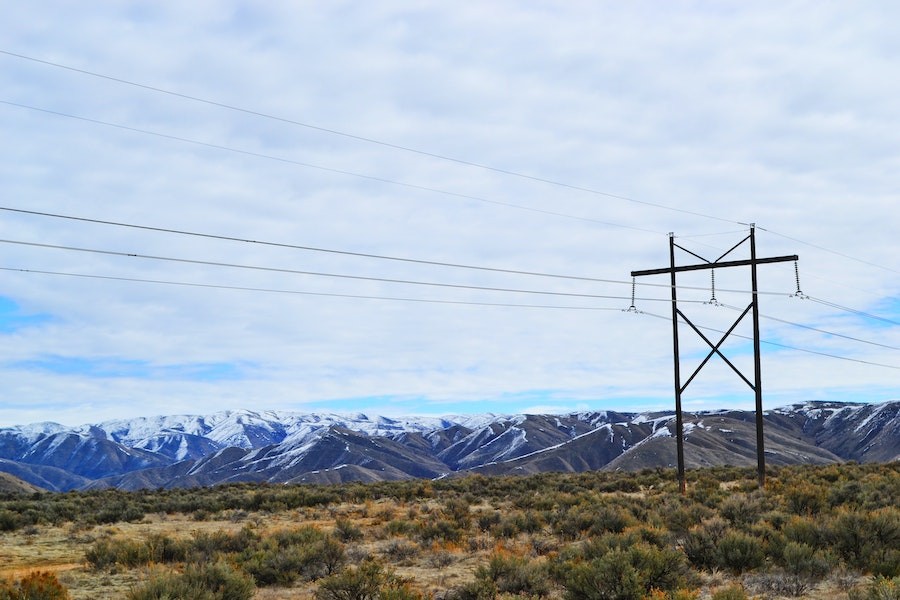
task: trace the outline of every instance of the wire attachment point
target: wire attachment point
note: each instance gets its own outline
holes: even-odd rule
[[[635,303],[636,287],[636,279],[634,276],[632,279],[631,304],[627,309],[623,309],[623,312],[636,313],[641,312],[636,309]]]
[[[721,306],[717,299],[715,293],[715,270],[713,269],[710,271],[711,275],[711,297],[709,301],[704,304],[715,306]]]
[[[807,299],[810,297],[803,293],[800,286],[799,273],[798,261],[795,260],[794,263],[795,277],[796,285],[796,289],[795,293],[791,294],[791,297],[795,297],[801,299]]]

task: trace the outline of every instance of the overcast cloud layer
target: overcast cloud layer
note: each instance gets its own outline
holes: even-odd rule
[[[168,233],[2,210],[0,276],[0,425],[47,420],[73,424],[140,415],[202,413],[239,408],[410,414],[672,408],[673,364],[667,276],[641,278],[631,313],[630,271],[667,266],[669,240],[712,260],[745,238],[754,222],[759,256],[799,255],[800,299],[791,262],[760,266],[760,307],[762,320],[764,401],[768,407],[809,400],[896,400],[900,371],[899,190],[900,178],[900,9],[895,2],[197,2],[21,3],[7,5],[0,29],[0,204],[4,208],[342,251],[609,280],[616,283],[506,274]],[[726,330],[750,301],[748,268],[716,270],[716,307],[708,271],[679,276],[683,311],[698,324]],[[721,361],[713,360],[685,391],[685,407],[700,409],[753,406],[753,392]],[[709,348],[682,325],[684,372],[690,374]],[[733,337],[722,348],[752,377],[749,341]],[[361,279],[316,276],[289,271],[353,275]],[[729,257],[748,258],[746,242]],[[399,284],[376,278],[441,284]],[[699,261],[679,252],[680,265]]]

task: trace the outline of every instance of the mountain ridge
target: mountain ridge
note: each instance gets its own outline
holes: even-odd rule
[[[48,422],[0,428],[0,470],[41,488],[54,491],[111,487],[134,490],[144,488],[205,486],[232,482],[327,483],[444,477],[473,473],[504,475],[549,471],[624,470],[674,466],[674,414],[670,412],[584,411],[560,415],[530,414],[427,417],[390,417],[355,414],[233,410],[206,415],[177,415],[123,419],[70,427]],[[847,461],[880,462],[900,461],[900,400],[876,404],[845,402],[807,402],[764,411],[767,463],[773,465],[803,463],[818,464]],[[684,413],[685,458],[688,468],[717,465],[751,466],[756,464],[755,414],[751,411],[713,410]]]

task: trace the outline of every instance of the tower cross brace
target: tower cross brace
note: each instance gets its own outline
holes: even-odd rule
[[[765,460],[764,449],[760,343],[757,274],[757,265],[798,260],[798,255],[756,258],[755,225],[751,224],[749,235],[713,261],[709,261],[675,243],[674,233],[669,234],[670,266],[666,268],[632,271],[630,276],[635,277],[662,274],[670,274],[673,333],[676,426],[676,446],[678,466],[678,480],[681,493],[685,493],[684,437],[682,407],[682,395],[690,383],[714,355],[718,355],[755,393],[758,484],[761,488],[765,486]],[[692,321],[678,308],[677,299],[676,273],[682,272],[734,267],[750,266],[752,294],[751,302],[717,344],[710,341]],[[741,372],[719,349],[728,337],[749,312],[752,316],[754,367],[754,373],[752,381]],[[710,352],[683,385],[681,379],[679,340],[679,316],[711,347]],[[705,262],[696,264],[675,266],[675,252],[677,248]],[[750,259],[723,261],[723,259],[749,240]]]

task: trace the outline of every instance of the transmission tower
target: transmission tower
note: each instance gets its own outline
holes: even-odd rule
[[[760,258],[756,257],[755,225],[751,223],[749,235],[712,262],[701,256],[676,244],[674,233],[669,234],[670,267],[631,272],[632,277],[665,274],[670,274],[673,333],[676,427],[676,446],[678,466],[678,479],[681,492],[685,494],[684,436],[682,408],[682,396],[687,387],[714,355],[718,356],[755,392],[758,484],[761,488],[765,486],[765,468],[760,350],[757,265],[798,260],[797,255]],[[750,266],[752,291],[750,303],[718,342],[714,344],[678,307],[676,274],[681,272],[735,267]],[[739,370],[719,349],[748,313],[752,315],[754,372],[752,381]],[[707,356],[682,385],[679,343],[679,319],[683,321],[712,348]],[[676,266],[675,257],[676,248],[705,262],[696,264]],[[722,261],[726,257],[749,240],[750,259]],[[716,295],[713,286],[713,303]]]

